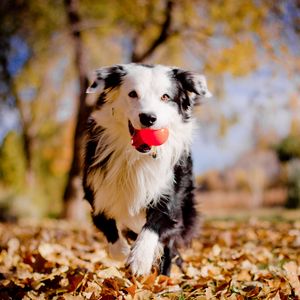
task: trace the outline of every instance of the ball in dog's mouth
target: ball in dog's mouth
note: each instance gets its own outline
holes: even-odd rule
[[[155,129],[146,128],[142,129],[135,129],[130,121],[128,122],[129,130],[131,137],[131,142],[133,147],[138,151],[142,153],[146,153],[150,152],[153,146],[159,146],[163,144],[167,141],[169,134],[169,132],[167,128]]]

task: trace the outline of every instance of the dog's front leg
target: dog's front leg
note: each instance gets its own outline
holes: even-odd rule
[[[132,248],[129,256],[127,260],[127,264],[133,274],[140,275],[145,275],[150,273],[152,266],[155,261],[162,253],[163,247],[160,241],[161,237],[168,231],[174,227],[175,222],[171,219],[169,212],[170,208],[168,204],[167,205],[164,198],[159,204],[154,207],[148,208],[146,215],[146,222],[142,230],[134,244]]]

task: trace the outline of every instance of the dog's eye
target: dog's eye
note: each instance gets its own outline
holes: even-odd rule
[[[163,96],[162,94],[161,100],[165,102],[169,101],[170,100],[170,96],[168,94],[164,94]]]
[[[127,95],[132,98],[137,98],[138,96],[136,91],[134,90],[132,91]]]

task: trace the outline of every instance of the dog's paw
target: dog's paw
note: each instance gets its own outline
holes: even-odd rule
[[[126,264],[134,275],[146,275],[150,273],[156,255],[156,251],[158,246],[158,235],[154,232],[147,229],[141,232],[136,241],[131,251],[127,260]]]
[[[127,260],[126,264],[129,268],[133,275],[146,275],[150,273],[151,271],[152,266],[153,262],[153,257],[152,257],[148,255],[146,256],[143,251],[137,250],[136,250],[130,254]]]
[[[130,252],[130,247],[126,240],[120,238],[114,243],[109,243],[108,246],[108,253],[111,258],[116,260],[120,260],[124,261],[128,256]]]

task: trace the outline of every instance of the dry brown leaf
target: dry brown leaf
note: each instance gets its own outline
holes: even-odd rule
[[[137,286],[133,284],[134,285],[132,285],[129,287],[125,288],[126,291],[133,297],[134,297],[137,289]]]
[[[281,298],[279,292],[279,290],[274,297],[270,298],[270,300],[281,300]]]
[[[173,283],[172,279],[168,276],[163,275],[159,275],[158,280],[158,284],[162,284],[166,283],[166,285],[173,285]]]
[[[149,275],[143,278],[142,282],[144,286],[144,288],[151,290],[151,289],[153,286],[157,277],[157,272],[154,272]]]
[[[106,268],[97,272],[97,276],[104,279],[114,277],[123,278],[123,274],[115,267],[108,267],[110,268]]]
[[[206,299],[214,299],[213,293],[211,288],[209,287],[208,286],[205,290],[205,293]]]
[[[242,269],[238,275],[237,276],[237,280],[240,281],[250,281],[251,279],[251,275],[249,274],[249,270],[245,269]]]
[[[294,290],[296,296],[300,297],[300,284],[299,277],[298,268],[297,264],[293,261],[289,261],[291,262],[286,263],[283,267],[286,272],[286,276],[288,279],[290,284]]]
[[[176,273],[172,273],[171,278],[154,273],[143,277],[135,277],[119,263],[108,258],[105,251],[104,239],[91,227],[82,227],[62,221],[45,221],[37,223],[24,221],[19,224],[0,224],[0,299],[49,299],[62,300],[66,298],[95,300],[104,299],[122,299],[126,300],[153,299],[226,299],[234,300],[257,299],[289,300],[297,295],[299,286],[299,248],[296,248],[300,222],[269,222],[256,219],[248,222],[220,221],[209,221],[204,224],[201,239],[193,241],[191,248],[181,251],[185,261],[184,265],[185,273],[173,267]]]

